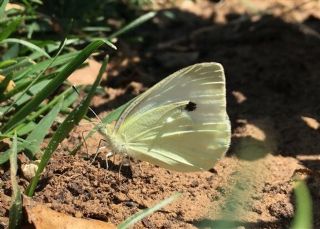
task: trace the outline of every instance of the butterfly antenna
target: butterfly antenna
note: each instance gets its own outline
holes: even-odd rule
[[[102,120],[100,118],[90,106],[88,108],[101,123],[102,123]],[[72,87],[79,96],[80,96],[80,94],[77,88],[73,85],[72,86]]]

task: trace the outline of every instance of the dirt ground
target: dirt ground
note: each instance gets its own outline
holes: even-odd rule
[[[40,203],[44,203],[52,209],[78,217],[97,219],[117,224],[138,211],[151,206],[176,192],[182,192],[183,196],[173,203],[136,224],[135,228],[192,228],[218,224],[223,219],[231,220],[240,228],[289,228],[294,214],[293,177],[299,169],[308,169],[308,173],[304,175],[313,198],[314,228],[320,228],[320,181],[319,177],[320,147],[319,119],[320,107],[320,82],[319,78],[320,70],[319,58],[320,54],[320,1],[299,1],[280,0],[249,1],[231,0],[229,1],[201,1],[197,3],[181,1],[180,7],[162,9],[156,18],[130,34],[144,38],[142,43],[130,43],[124,38],[119,40],[117,56],[113,58],[109,68],[109,78],[102,83],[105,88],[106,96],[96,96],[93,101],[93,108],[102,116],[135,96],[177,69],[198,62],[213,61],[222,63],[226,71],[228,111],[232,125],[232,143],[227,155],[208,172],[192,173],[179,173],[170,171],[142,162],[132,161],[131,166],[124,166],[119,174],[119,157],[115,163],[109,161],[109,171],[105,165],[105,154],[100,154],[97,160],[92,164],[82,156],[87,153],[84,147],[76,157],[68,156],[68,150],[81,140],[80,132],[89,127],[79,126],[55,154],[45,172],[33,199]],[[5,167],[0,170],[2,186],[0,201],[0,219],[5,221],[8,216],[8,208],[11,194],[9,172]],[[94,152],[98,144],[99,136],[88,140],[89,152]],[[21,177],[20,181],[21,187],[26,187],[27,181]]]

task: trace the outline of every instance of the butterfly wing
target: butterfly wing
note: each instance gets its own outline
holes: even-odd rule
[[[229,146],[230,140],[230,123],[226,111],[225,79],[223,68],[219,63],[202,63],[190,66],[175,73],[166,78],[141,95],[124,111],[115,127],[114,135],[123,142],[128,154],[138,159],[150,162],[168,169],[187,172],[193,171],[206,170],[212,168],[215,162],[224,155]]]

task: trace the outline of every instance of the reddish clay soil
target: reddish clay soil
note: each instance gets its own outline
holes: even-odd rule
[[[78,217],[97,219],[117,224],[142,209],[150,207],[176,192],[183,193],[181,198],[138,223],[134,228],[192,228],[217,224],[223,219],[231,220],[242,228],[290,228],[295,206],[293,191],[293,176],[301,169],[308,169],[304,176],[313,197],[314,228],[320,228],[320,182],[319,178],[320,146],[319,119],[320,105],[320,66],[319,62],[320,50],[320,4],[316,1],[252,1],[252,5],[241,4],[242,1],[203,1],[197,4],[185,3],[179,7],[161,11],[155,19],[126,36],[143,36],[143,43],[134,43],[127,41],[125,37],[118,42],[119,50],[109,66],[109,78],[102,83],[107,95],[94,97],[93,106],[97,113],[102,116],[135,96],[177,69],[198,62],[213,61],[222,63],[226,71],[228,111],[232,125],[232,143],[226,157],[219,161],[209,172],[189,173],[180,173],[169,171],[144,162],[131,161],[130,166],[123,166],[119,174],[119,162],[121,158],[117,157],[115,163],[109,160],[109,170],[105,165],[105,153],[101,153],[93,165],[84,157],[86,149],[82,149],[76,157],[69,156],[67,151],[81,140],[81,132],[91,126],[79,126],[57,151],[47,167],[33,199],[40,203],[44,203],[52,209]],[[11,192],[8,166],[0,170],[1,180],[0,213],[1,221],[7,220]],[[89,152],[94,153],[98,144],[99,135],[88,140]],[[21,187],[26,187],[28,182],[21,176],[20,181]],[[175,20],[165,17],[170,13],[175,15]],[[27,163],[21,156],[21,163]]]

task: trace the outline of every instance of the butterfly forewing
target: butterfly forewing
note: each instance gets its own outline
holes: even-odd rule
[[[114,134],[120,136],[127,149],[127,153],[131,156],[156,164],[169,169],[188,172],[190,171],[205,170],[212,168],[215,162],[225,154],[230,142],[230,126],[228,117],[226,111],[225,78],[222,66],[217,63],[202,63],[187,67],[169,76],[141,95],[124,111],[116,125]]]
[[[135,115],[138,113],[142,113],[150,109],[150,108],[186,100],[197,101],[197,104],[202,104],[201,109],[205,110],[207,106],[209,106],[209,110],[216,109],[221,112],[225,112],[226,101],[225,98],[225,80],[223,68],[219,63],[200,63],[187,67],[176,72],[167,77],[155,85],[136,99],[125,111],[120,118],[120,122],[115,126],[119,128],[122,123],[127,116]],[[199,115],[203,116],[202,112],[198,112],[194,115]],[[219,104],[225,108],[223,110],[219,109]]]

